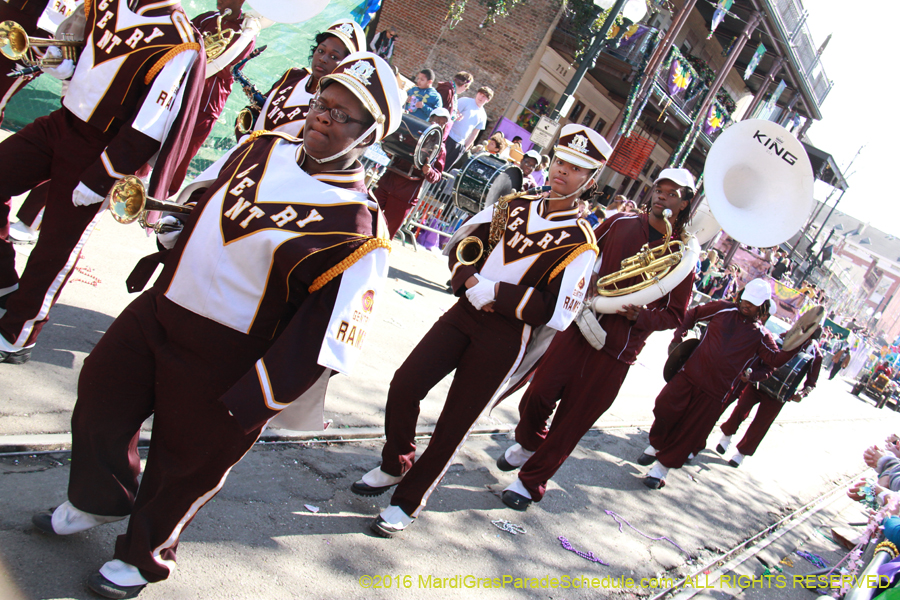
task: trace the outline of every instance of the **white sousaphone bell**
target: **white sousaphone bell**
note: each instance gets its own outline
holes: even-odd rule
[[[799,230],[812,209],[814,176],[811,164],[803,146],[795,136],[776,123],[763,120],[746,120],[734,124],[719,136],[709,151],[704,170],[705,197],[689,226],[679,251],[681,262],[674,266],[666,265],[657,272],[641,269],[632,271],[623,263],[623,270],[630,278],[639,275],[644,279],[642,288],[623,295],[616,290],[600,289],[602,281],[598,283],[598,295],[590,305],[595,313],[615,313],[627,305],[646,305],[670,292],[694,270],[699,254],[699,245],[708,241],[721,229],[743,244],[759,247],[772,247],[784,242]],[[607,277],[623,278],[622,271]]]

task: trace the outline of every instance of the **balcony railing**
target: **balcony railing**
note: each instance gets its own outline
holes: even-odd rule
[[[796,57],[802,73],[820,106],[830,90],[833,84],[828,78],[817,54],[817,48],[814,44],[806,23],[806,12],[799,0],[768,0],[769,5],[774,8],[773,15],[779,22],[782,28],[788,36],[792,51]]]

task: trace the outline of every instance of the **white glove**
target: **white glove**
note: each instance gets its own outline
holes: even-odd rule
[[[75,67],[75,63],[70,59],[66,59],[55,67],[45,67],[41,70],[58,79],[65,80],[71,78],[74,73]],[[45,53],[45,57],[53,57],[58,58],[62,56],[61,52],[57,46],[49,46]]]
[[[598,350],[602,349],[605,344],[607,334],[600,324],[597,317],[586,303],[582,309],[575,317],[575,322],[582,334],[592,347]]]
[[[95,204],[100,202],[105,201],[105,197],[94,192],[83,183],[81,181],[73,192],[72,202],[76,206],[86,206]]]
[[[470,302],[476,309],[480,310],[486,305],[495,300],[495,282],[487,279],[478,274],[474,274],[478,282],[475,286],[467,289],[466,295]]]
[[[174,247],[177,241],[183,227],[182,221],[172,215],[167,215],[159,220],[157,223],[171,227],[177,227],[177,229],[170,231],[158,233],[157,238],[160,244],[166,249],[170,249]]]

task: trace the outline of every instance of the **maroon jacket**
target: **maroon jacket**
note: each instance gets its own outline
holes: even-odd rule
[[[693,277],[692,273],[670,293],[648,305],[640,314],[637,320],[633,321],[616,314],[603,315],[599,321],[607,335],[603,351],[626,364],[633,364],[651,333],[677,327],[684,317],[692,293]],[[645,243],[655,247],[663,243],[663,238],[650,244],[650,227],[648,215],[619,213],[599,224],[595,229],[600,256],[599,278],[620,270],[622,260],[636,254]],[[638,280],[634,279],[622,283],[628,286]]]
[[[458,98],[455,83],[451,81],[438,82],[435,86],[436,90],[442,98],[443,108],[447,109],[451,116],[444,128],[444,134],[443,139],[446,140],[454,123],[454,116],[457,110]]]
[[[737,303],[725,301],[713,301],[688,310],[681,325],[675,332],[674,341],[680,342],[687,331],[700,321],[708,321],[708,326],[702,340],[681,370],[690,382],[709,394],[726,400],[740,382],[740,376],[743,371],[756,365],[757,359],[770,367],[777,368],[786,363],[797,351],[785,352],[779,350],[771,335],[758,321],[746,319],[740,312]]]

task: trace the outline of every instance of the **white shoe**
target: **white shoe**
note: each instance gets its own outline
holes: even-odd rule
[[[736,452],[729,461],[729,464],[733,467],[737,468],[741,465],[745,457],[742,453]]]
[[[9,237],[18,242],[27,243],[34,243],[39,236],[39,232],[20,221],[18,221],[9,225]]]
[[[727,450],[729,448],[732,437],[733,436],[723,435],[716,447],[716,451],[720,454],[724,454]]]

